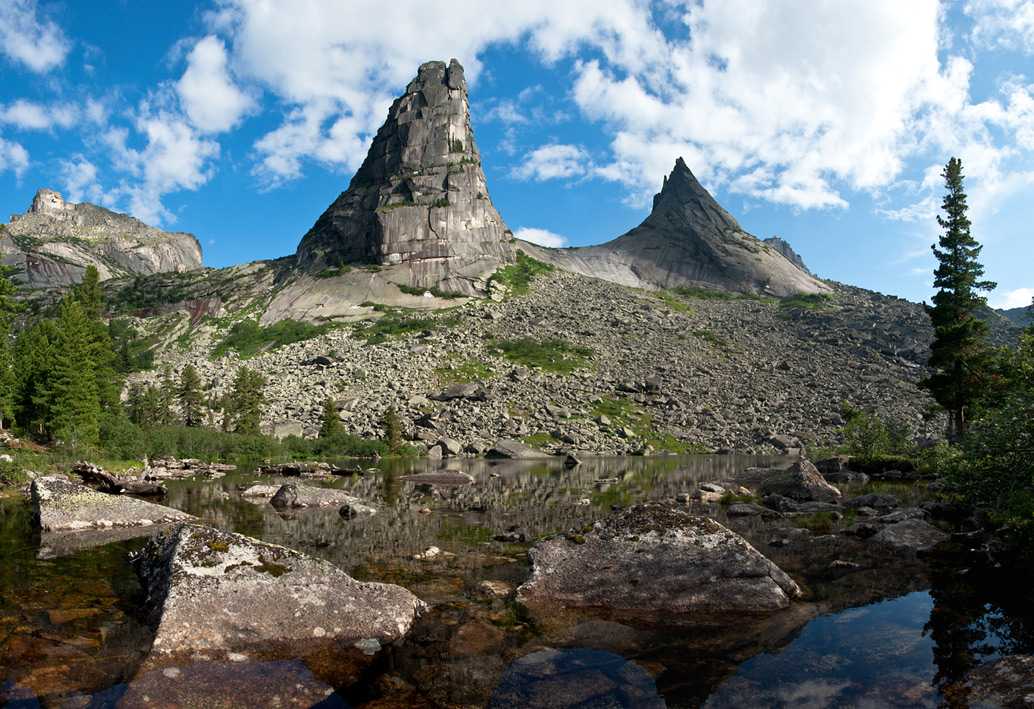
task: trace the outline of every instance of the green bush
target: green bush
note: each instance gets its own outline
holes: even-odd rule
[[[539,340],[531,338],[493,341],[489,348],[514,362],[545,371],[562,374],[569,374],[588,365],[588,360],[593,354],[592,350],[585,347],[574,345],[558,338]]]
[[[518,251],[515,263],[497,270],[490,280],[507,286],[512,294],[518,295],[527,294],[531,283],[537,276],[546,274],[555,270],[554,266],[544,263]]]
[[[432,331],[437,328],[445,328],[452,327],[457,322],[456,318],[436,318],[429,316],[413,316],[388,308],[380,308],[379,311],[384,313],[383,317],[368,324],[363,324],[360,331],[365,336],[367,344],[380,344],[387,341],[391,338],[426,331]]]
[[[779,308],[785,311],[798,310],[810,310],[815,311],[828,309],[834,305],[835,301],[832,295],[824,293],[819,293],[815,294],[799,294],[782,298],[779,302]]]
[[[213,351],[213,358],[221,357],[231,350],[237,352],[242,358],[246,359],[275,348],[316,337],[333,329],[334,325],[328,323],[319,325],[292,320],[285,320],[263,327],[257,321],[248,319],[235,323],[228,333]]]
[[[845,404],[844,409],[845,424],[843,434],[847,453],[853,456],[872,459],[884,456],[907,456],[912,452],[911,433],[907,426],[894,421],[889,421],[873,413],[865,412],[850,408],[850,404]]]

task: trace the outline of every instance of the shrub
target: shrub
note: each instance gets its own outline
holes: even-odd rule
[[[539,261],[521,252],[517,252],[516,263],[497,270],[490,280],[507,286],[512,294],[519,295],[527,293],[531,283],[537,276],[549,273],[555,270],[554,266]]]
[[[571,344],[558,338],[539,340],[531,338],[495,341],[490,344],[491,349],[514,362],[545,371],[561,374],[569,374],[578,369],[585,367],[593,353],[591,349]]]
[[[785,311],[798,310],[810,310],[815,311],[828,309],[834,305],[834,299],[832,295],[824,293],[818,293],[814,294],[799,294],[782,298],[779,302],[779,308]]]
[[[236,351],[242,358],[246,359],[275,348],[316,337],[325,333],[335,327],[330,323],[318,325],[294,320],[285,320],[263,327],[257,321],[248,319],[237,322],[213,351],[213,358],[221,357],[231,350]]]

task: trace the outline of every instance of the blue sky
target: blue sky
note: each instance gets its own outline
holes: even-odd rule
[[[94,201],[166,228],[194,232],[203,243],[206,265],[219,266],[288,254],[325,207],[346,187],[391,101],[425,60],[459,58],[467,68],[474,126],[494,202],[512,230],[547,243],[592,244],[615,237],[642,221],[654,193],[679,154],[750,233],[783,236],[825,277],[919,300],[929,297],[941,167],[952,154],[964,159],[974,223],[989,276],[1000,284],[991,301],[997,305],[1025,305],[1034,295],[1034,6],[1032,0],[784,0],[780,1],[530,0],[520,3],[343,0],[168,2],[0,0],[0,215],[25,211],[38,187],[53,187],[73,201]]]

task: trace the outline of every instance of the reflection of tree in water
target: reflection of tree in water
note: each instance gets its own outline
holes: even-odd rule
[[[1006,564],[996,567],[958,556],[932,560],[930,573],[931,587],[930,592],[934,605],[924,630],[933,640],[934,663],[937,667],[934,684],[945,693],[947,706],[966,706],[966,699],[950,686],[961,681],[975,666],[1003,655],[1024,654],[1034,651],[1034,573],[1029,564]]]

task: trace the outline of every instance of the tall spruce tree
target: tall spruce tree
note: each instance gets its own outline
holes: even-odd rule
[[[53,352],[52,373],[46,392],[49,415],[49,432],[56,438],[69,445],[96,444],[99,438],[101,411],[97,372],[94,362],[95,352],[91,319],[78,300],[67,297],[61,302],[57,322],[57,338]]]
[[[333,398],[327,397],[324,402],[321,417],[321,424],[319,434],[319,438],[330,438],[341,433],[342,429],[341,421],[336,404]]]
[[[985,339],[987,325],[975,315],[987,302],[980,292],[994,290],[995,283],[982,279],[985,270],[978,259],[982,246],[971,236],[961,159],[952,157],[942,173],[947,188],[942,204],[944,215],[937,218],[943,233],[932,250],[939,263],[934,273],[934,286],[938,289],[927,309],[935,331],[929,363],[934,372],[924,383],[934,397],[950,414],[948,437],[955,441],[964,436],[968,427],[969,410],[985,388],[990,355]]]
[[[48,318],[39,321],[22,331],[16,339],[14,347],[14,376],[16,384],[15,416],[18,422],[37,437],[45,437],[51,420],[50,384],[54,374],[54,364],[59,337],[57,320]]]
[[[201,380],[194,365],[188,364],[181,372],[176,395],[181,410],[183,425],[190,427],[202,426],[203,421],[203,409],[204,399],[201,388]]]
[[[260,427],[262,411],[265,401],[263,390],[266,382],[264,377],[257,372],[246,367],[239,368],[227,397],[224,410],[224,427],[237,433],[255,435],[260,432]]]
[[[15,272],[14,268],[0,265],[0,428],[4,428],[12,422],[15,416],[17,397],[17,383],[11,335],[11,328],[14,317],[21,308],[15,297],[17,291],[12,279]]]

